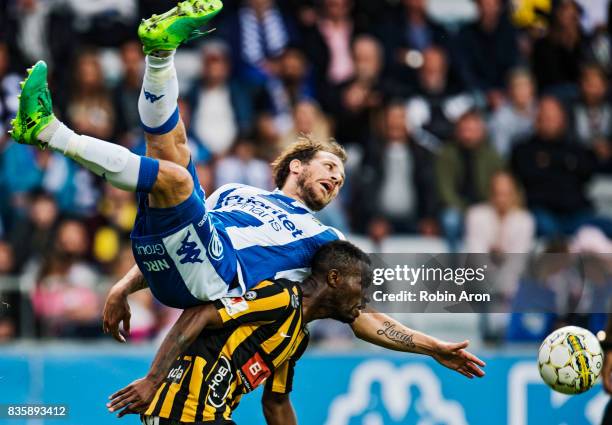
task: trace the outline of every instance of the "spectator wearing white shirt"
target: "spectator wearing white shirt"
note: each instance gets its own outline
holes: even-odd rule
[[[527,256],[514,254],[527,254],[532,250],[535,240],[535,222],[530,213],[524,208],[523,201],[515,180],[510,174],[501,170],[492,177],[489,197],[487,201],[467,208],[465,224],[465,250],[470,253],[477,253],[490,254],[491,258],[495,260],[491,266],[497,267],[494,274],[495,291],[505,295],[508,300],[515,292],[520,275],[525,265]]]
[[[223,156],[229,151],[236,137],[249,131],[252,123],[252,100],[249,92],[239,81],[230,79],[231,65],[229,60],[227,46],[220,42],[215,41],[205,44],[202,50],[203,70],[201,78],[194,84],[194,88],[190,92],[189,101],[193,115],[191,129],[196,137],[200,140],[211,153],[218,156]]]
[[[524,69],[519,68],[511,72],[508,79],[508,90],[507,99],[492,115],[489,120],[488,124],[491,140],[499,155],[504,158],[508,157],[514,144],[526,138],[532,133],[537,106],[535,96],[535,82],[530,72]]]
[[[237,183],[252,186],[263,189],[270,190],[273,188],[271,171],[269,165],[264,161],[256,157],[256,148],[254,142],[244,139],[237,141],[233,148],[233,153],[218,161],[215,168],[215,182],[217,187],[230,183]]]

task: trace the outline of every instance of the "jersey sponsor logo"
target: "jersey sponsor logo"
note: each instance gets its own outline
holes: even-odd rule
[[[183,377],[188,366],[188,362],[184,360],[181,360],[178,365],[170,370],[168,374],[166,379],[171,382],[175,383],[179,383]]]
[[[271,375],[271,371],[264,361],[259,353],[255,353],[241,368],[243,382],[249,391],[252,390],[262,383],[265,379]]]
[[[164,245],[160,243],[154,244],[147,244],[143,245],[139,244],[136,244],[134,249],[138,255],[164,255],[166,252]]]
[[[185,237],[181,242],[181,246],[176,252],[177,255],[183,257],[179,260],[181,264],[190,263],[201,263],[204,261],[198,257],[200,257],[201,251],[198,247],[196,242],[189,240],[192,232],[188,231]]]
[[[229,392],[233,375],[229,361],[225,356],[220,356],[219,360],[212,372],[209,382],[208,380],[209,392],[207,400],[213,407],[218,408],[225,404],[225,400]]]
[[[256,299],[257,297],[257,292],[255,291],[247,291],[244,295],[243,297],[248,301],[251,301]]]
[[[154,103],[159,100],[165,96],[166,95],[162,94],[158,96],[152,93],[145,90],[144,91],[144,95],[146,100],[148,100],[152,103]]]
[[[245,311],[249,309],[248,303],[246,301],[243,297],[234,297],[232,298],[221,298],[221,301],[225,307],[226,311],[229,316],[233,316],[237,314]]]
[[[142,261],[145,266],[148,272],[156,272],[170,269],[170,265],[168,263],[165,259],[160,259],[162,260],[146,261]]]
[[[227,196],[220,207],[236,206],[241,210],[250,214],[269,224],[277,232],[282,230],[283,228],[291,232],[291,235],[296,238],[304,233],[303,230],[298,229],[293,221],[289,219],[289,215],[283,210],[275,207],[266,202],[259,200],[254,197],[246,197],[238,195]]]
[[[224,254],[223,251],[223,245],[220,239],[216,229],[211,222],[209,224],[210,228],[211,236],[208,247],[208,251],[212,259],[218,261],[222,259]]]

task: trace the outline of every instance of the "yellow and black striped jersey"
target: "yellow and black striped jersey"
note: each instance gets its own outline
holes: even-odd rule
[[[186,352],[175,361],[164,382],[157,392],[145,415],[154,416],[185,422],[199,422],[222,423],[231,420],[232,411],[236,408],[242,395],[249,392],[266,380],[267,389],[279,393],[291,392],[294,364],[308,346],[308,335],[302,316],[302,293],[298,283],[282,279],[271,281],[263,281],[242,297],[221,299],[214,303],[224,324],[224,328],[203,331]]]

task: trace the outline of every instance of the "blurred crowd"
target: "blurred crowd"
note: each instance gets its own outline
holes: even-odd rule
[[[586,226],[586,246],[607,246],[612,233],[612,100],[610,96],[612,5],[608,0],[465,0],[465,7],[473,12],[473,19],[446,21],[433,19],[428,8],[437,0],[225,0],[223,13],[214,22],[217,31],[180,49],[176,62],[181,85],[179,103],[197,170],[206,194],[231,181],[272,189],[270,160],[301,133],[320,139],[336,138],[348,151],[347,180],[339,198],[320,214],[320,220],[349,234],[362,234],[378,245],[391,236],[404,235],[443,239],[449,250],[497,254],[532,252],[537,243],[572,239]],[[106,290],[133,264],[128,238],[136,211],[133,194],[117,190],[60,155],[13,143],[5,133],[17,106],[18,85],[27,66],[42,58],[50,64],[50,83],[56,115],[77,132],[117,143],[144,154],[144,141],[137,110],[144,63],[141,47],[135,36],[139,19],[172,7],[173,1],[161,0],[9,0],[0,4],[0,270],[1,275],[0,342],[17,336],[97,338],[101,335],[100,314]],[[145,340],[156,335],[177,314],[158,305],[147,292],[131,299],[134,338]],[[35,318],[26,328],[21,316]]]

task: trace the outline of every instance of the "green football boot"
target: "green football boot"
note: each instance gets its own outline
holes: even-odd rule
[[[48,87],[47,80],[47,64],[43,61],[39,61],[32,67],[27,70],[28,75],[26,79],[20,83],[22,93],[18,96],[19,102],[16,118],[11,121],[11,129],[9,133],[13,139],[19,143],[24,144],[35,145],[42,149],[46,148],[46,144],[37,139],[38,134],[50,123],[54,120],[51,97]]]
[[[221,0],[187,0],[177,4],[177,6],[160,15],[154,15],[150,18],[141,22],[138,29],[138,35],[143,45],[143,51],[147,55],[154,51],[158,50],[162,51],[174,50],[182,43],[198,37],[207,33],[198,30],[203,26],[209,22],[212,18],[220,12],[223,6]]]

